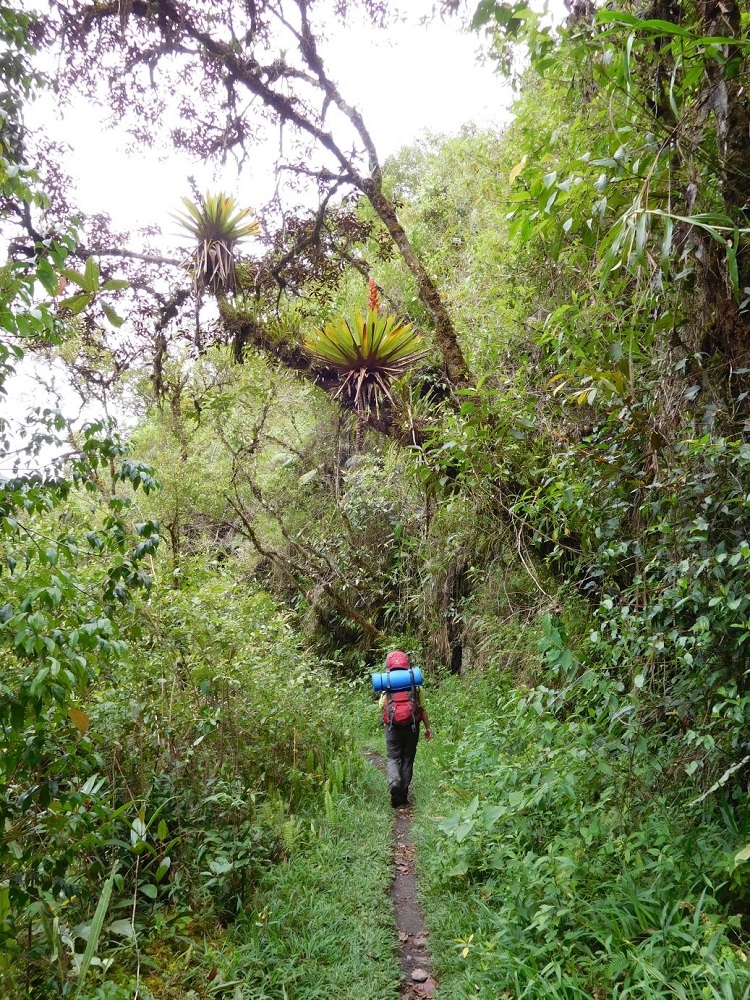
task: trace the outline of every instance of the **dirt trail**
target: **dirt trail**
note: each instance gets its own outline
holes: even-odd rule
[[[403,974],[401,1000],[422,1000],[435,997],[437,985],[430,973],[430,961],[428,953],[428,937],[421,907],[417,899],[416,884],[415,848],[411,834],[412,814],[410,805],[396,809],[394,853],[393,857],[394,875],[391,891],[398,935],[398,952]],[[367,751],[366,755],[369,761],[381,770],[385,772],[385,761],[377,754]],[[384,785],[384,797],[388,794]]]

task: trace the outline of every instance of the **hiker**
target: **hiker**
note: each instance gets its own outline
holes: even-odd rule
[[[394,808],[406,805],[419,736],[420,722],[424,722],[424,736],[426,741],[430,741],[432,737],[429,719],[424,703],[421,687],[413,686],[410,690],[395,692],[383,692],[378,703],[386,728],[385,734],[387,758],[387,775],[390,791],[391,803]],[[388,653],[386,660],[386,670],[409,670],[409,656],[398,649]]]

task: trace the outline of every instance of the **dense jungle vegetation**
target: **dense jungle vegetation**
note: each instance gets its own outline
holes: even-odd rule
[[[456,136],[423,136],[382,165],[363,119],[329,75],[325,39],[332,21],[367,15],[376,32],[396,14],[384,0],[200,0],[52,0],[39,15],[13,4],[0,6],[0,177],[6,260],[0,271],[1,512],[0,687],[0,981],[6,998],[389,998],[400,994],[388,897],[392,814],[382,779],[361,753],[383,742],[368,679],[391,647],[407,648],[424,669],[435,740],[418,754],[414,804],[421,886],[439,998],[750,998],[750,439],[750,14],[739,0],[655,0],[651,3],[572,1],[560,27],[521,3],[445,1],[439,13],[481,37],[499,73],[517,87],[512,122],[501,134],[468,127]],[[277,197],[265,208],[186,186],[172,253],[156,233],[116,233],[106,216],[79,213],[53,143],[23,125],[28,104],[39,92],[101,104],[142,143],[243,166],[266,126],[280,133]],[[32,361],[64,375],[73,390],[16,418],[12,379]],[[80,421],[71,393],[99,414]]]

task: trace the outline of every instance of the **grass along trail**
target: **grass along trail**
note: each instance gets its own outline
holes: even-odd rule
[[[411,805],[396,809],[393,857],[393,879],[391,891],[398,937],[398,953],[403,975],[401,1000],[422,1000],[435,997],[437,985],[430,972],[430,961],[428,951],[428,937],[423,914],[416,892],[416,852],[411,830],[412,824],[412,814]],[[385,772],[385,762],[381,756],[371,751],[365,751],[366,758],[381,771]]]

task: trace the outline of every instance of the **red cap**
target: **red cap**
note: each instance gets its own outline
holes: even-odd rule
[[[399,650],[395,650],[390,652],[389,652],[386,658],[386,670],[401,669],[409,669],[409,658],[407,654]]]

